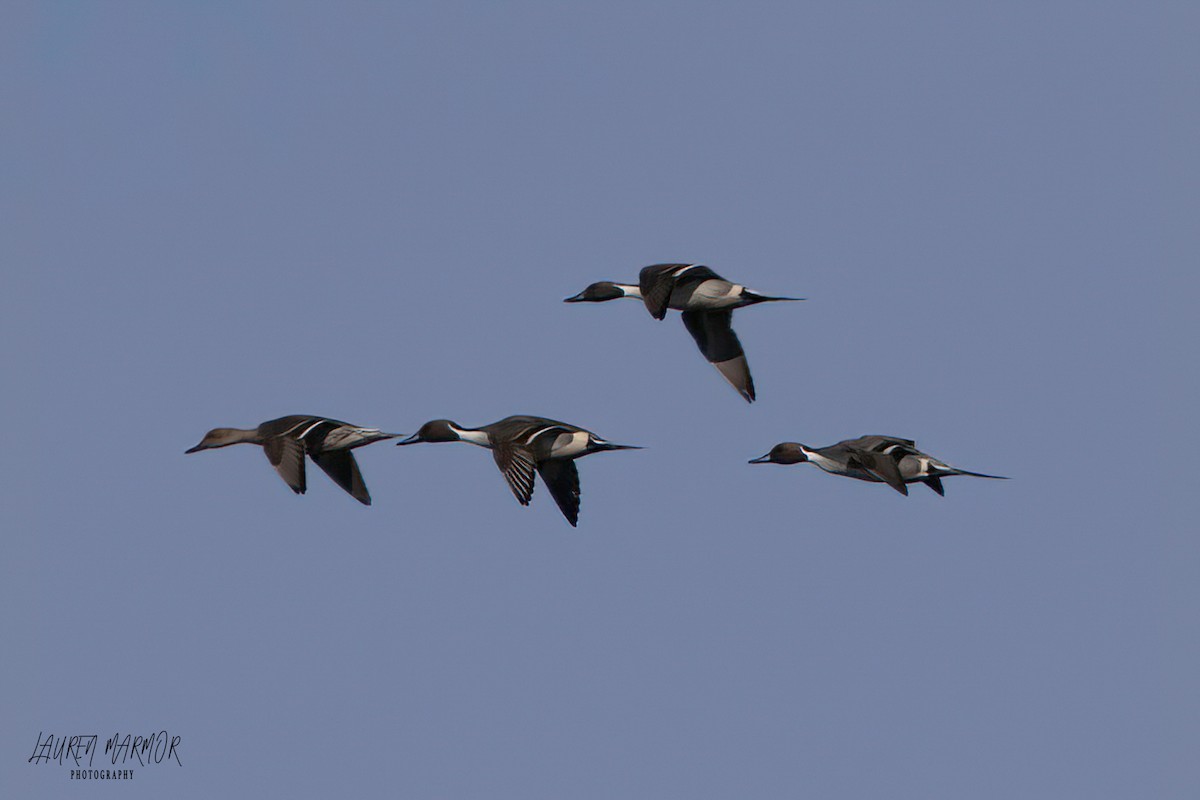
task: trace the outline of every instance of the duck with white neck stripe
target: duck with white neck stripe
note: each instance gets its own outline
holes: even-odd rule
[[[573,527],[577,526],[580,506],[580,483],[574,460],[596,452],[642,448],[611,443],[580,427],[546,418],[531,416],[511,416],[496,422],[476,428],[466,428],[446,419],[433,420],[424,424],[417,433],[396,445],[408,445],[421,442],[444,442],[463,441],[490,449],[513,494],[523,506],[529,505],[534,489],[534,471],[540,474],[561,512]]]
[[[1007,479],[1003,477],[958,469],[917,449],[913,440],[877,435],[868,435],[821,448],[812,448],[796,442],[784,442],[777,445],[767,454],[748,463],[755,464],[763,463],[790,464],[809,462],[829,473],[864,481],[885,483],[904,495],[908,494],[907,483],[924,483],[941,497],[945,494],[940,478],[961,475],[993,479]]]
[[[703,355],[748,402],[753,402],[756,395],[744,351],[731,325],[733,309],[764,302],[795,301],[803,298],[775,297],[763,295],[722,278],[704,265],[679,263],[649,265],[640,271],[638,286],[606,281],[595,283],[563,302],[602,302],[627,297],[642,299],[654,319],[663,320],[669,307],[681,311],[683,322]]]

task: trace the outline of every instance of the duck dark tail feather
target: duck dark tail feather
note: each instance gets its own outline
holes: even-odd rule
[[[788,301],[802,301],[806,298],[779,297],[771,296],[764,296],[748,290],[744,290],[742,294],[743,298],[753,303],[765,302]]]
[[[958,475],[962,475],[985,478],[992,479],[1001,479],[1006,480],[1010,478],[1003,476],[999,476],[975,472],[955,468],[953,474]]]

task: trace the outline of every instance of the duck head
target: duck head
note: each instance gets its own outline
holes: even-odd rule
[[[769,453],[759,458],[751,460],[747,463],[756,464],[760,463],[793,464],[805,462],[809,460],[806,452],[807,448],[799,443],[785,442],[773,447]]]
[[[581,292],[571,297],[566,298],[564,302],[572,303],[577,302],[602,302],[629,296],[629,294],[623,286],[609,281],[602,281],[591,284]]]
[[[462,438],[461,433],[463,429],[452,421],[444,419],[428,421],[413,435],[395,444],[399,446],[422,442],[428,442],[433,443],[458,441]]]
[[[208,432],[197,445],[185,451],[185,455],[204,450],[224,447],[239,443],[251,442],[256,432],[229,428],[215,428]]]

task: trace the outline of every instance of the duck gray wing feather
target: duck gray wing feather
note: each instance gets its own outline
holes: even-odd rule
[[[548,456],[555,440],[560,433],[575,433],[581,431],[580,427],[547,418],[520,415],[509,417],[486,427],[495,447],[507,443],[525,450],[535,461]]]
[[[577,526],[581,492],[578,471],[573,459],[547,459],[536,466],[538,471],[563,515],[573,527]]]
[[[371,499],[360,472],[353,454],[348,448],[338,450],[326,450],[316,454],[310,454],[314,462],[336,483],[353,497],[365,505],[371,505]]]
[[[708,267],[681,263],[651,265],[643,268],[639,274],[639,288],[648,311],[656,319],[661,320],[665,317],[673,291],[679,285],[720,277]]]
[[[755,389],[742,346],[731,326],[732,309],[713,311],[684,311],[681,316],[686,327],[704,356],[749,403],[755,400]]]
[[[306,490],[306,479],[304,459],[305,447],[302,442],[289,436],[275,436],[264,440],[263,448],[267,458],[290,488],[297,494],[304,494]]]
[[[851,449],[876,452],[881,452],[894,445],[898,445],[911,451],[910,454],[918,454],[915,441],[896,437],[877,435],[868,435],[839,443]]]
[[[650,314],[657,320],[662,320],[665,316],[674,284],[673,273],[679,269],[688,266],[683,264],[662,264],[645,267],[639,272],[639,285],[644,303]]]
[[[534,489],[535,459],[529,451],[510,442],[501,442],[493,445],[492,452],[497,465],[514,495],[522,505],[529,505]]]
[[[336,425],[323,432],[314,429],[313,434],[305,437],[310,443],[310,452],[314,436],[320,434],[319,445],[322,450],[354,449],[387,439],[396,438],[397,434],[387,433],[375,428],[367,428],[346,423],[339,423],[333,420],[326,420]]]
[[[908,496],[908,491],[899,470],[899,458],[888,454],[856,450],[852,454],[848,464],[852,468],[862,469],[893,488],[902,494]]]

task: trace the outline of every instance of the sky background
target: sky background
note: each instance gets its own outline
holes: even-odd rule
[[[818,798],[1194,798],[1200,785],[1200,544],[1195,518],[1197,252],[1200,11],[1191,3],[44,3],[4,2],[0,27],[0,343],[4,380],[0,584],[0,779],[5,797]],[[569,528],[540,484],[529,509],[517,505],[488,454],[468,445],[373,446],[356,452],[375,505],[362,508],[310,464],[308,495],[295,497],[252,446],[184,456],[205,432],[304,412],[410,434],[432,417],[478,426],[520,412],[562,419],[643,449],[580,460],[584,504],[578,530]],[[633,281],[643,264],[696,261],[763,292],[809,298],[735,314],[761,399],[748,406],[699,355],[675,313],[656,323],[639,303],[562,304],[595,280]],[[871,432],[906,437],[950,463],[1014,480],[947,479],[947,498],[836,478],[811,467],[747,466],[780,440],[822,445]],[[182,766],[138,768],[132,782],[72,785],[67,766],[27,764],[38,735],[160,731],[179,735]]]

